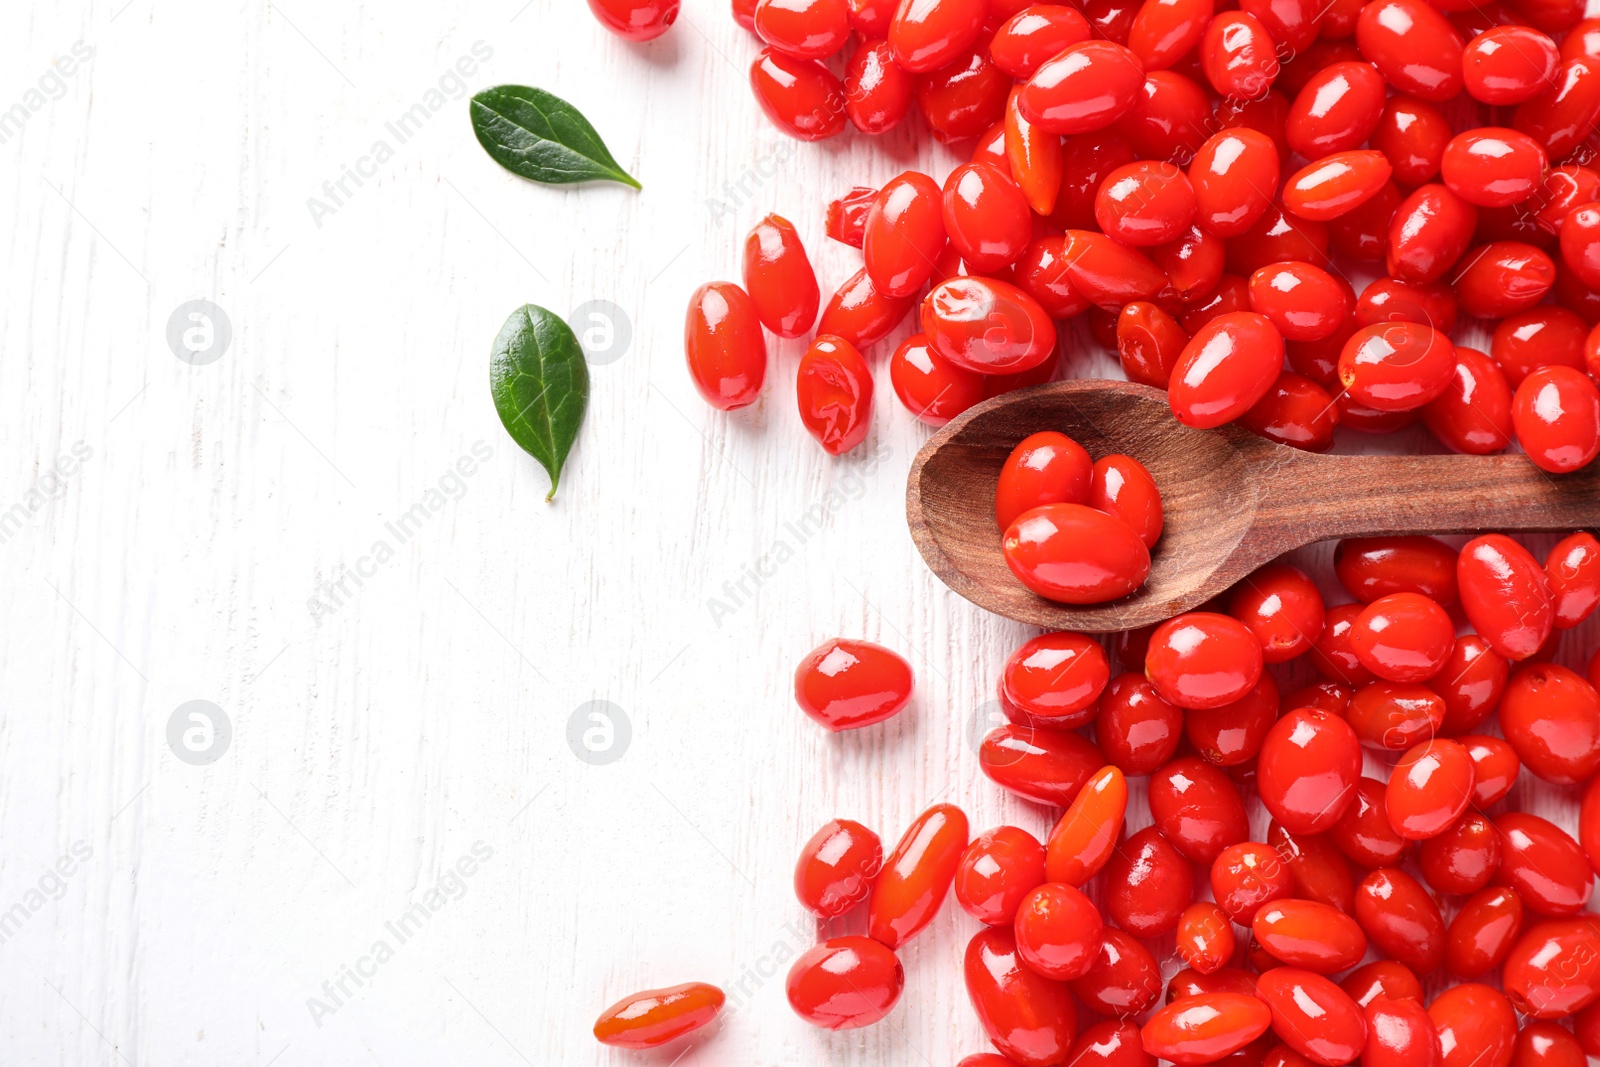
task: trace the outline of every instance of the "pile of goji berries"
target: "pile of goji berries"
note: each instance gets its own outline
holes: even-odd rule
[[[758,227],[746,254],[746,288],[717,282],[692,298],[687,333],[688,364],[703,395],[726,410],[755,400],[768,363],[761,323],[783,338],[819,331],[799,370],[799,404],[807,426],[835,454],[865,438],[872,406],[872,373],[861,352],[893,331],[920,300],[920,328],[888,361],[894,391],[915,415],[937,426],[983,398],[1056,375],[1056,324],[1081,315],[1133,380],[1168,389],[1175,415],[1197,428],[1237,421],[1272,440],[1318,451],[1331,446],[1336,426],[1387,433],[1421,421],[1451,450],[1484,455],[1518,443],[1536,464],[1558,474],[1583,467],[1600,452],[1600,340],[1589,331],[1600,318],[1600,171],[1591,168],[1600,108],[1600,20],[1582,21],[1582,0],[1370,0],[1241,0],[1238,10],[1216,11],[1212,0],[1084,0],[1078,7],[999,0],[767,0],[734,3],[735,15],[767,45],[752,66],[751,82],[766,114],[788,134],[813,140],[856,128],[882,134],[916,110],[940,141],[974,140],[971,158],[942,182],[912,170],[879,189],[856,189],[829,205],[829,235],[863,248],[865,268],[837,289],[816,321],[816,281],[793,229],[775,218]],[[1449,337],[1460,319],[1496,320],[1488,353],[1454,345]],[[1357,295],[1346,274],[1384,272]],[[842,78],[830,67],[854,41]]]
[[[1380,434],[1422,423],[1449,450],[1482,456],[1516,446],[1554,476],[1586,467],[1600,448],[1600,140],[1600,24],[1570,0],[1210,0],[1082,0],[1073,6],[1006,0],[733,0],[734,16],[764,42],[750,81],[768,118],[800,139],[890,131],[916,109],[937,140],[974,146],[942,184],[917,171],[838,197],[826,209],[829,237],[861,248],[865,265],[825,302],[795,228],[771,215],[747,239],[743,285],[716,281],[691,298],[685,342],[694,384],[720,410],[753,403],[768,371],[766,336],[816,337],[799,365],[802,422],[831,454],[853,449],[870,430],[874,376],[864,354],[917,308],[920,328],[888,360],[894,393],[920,420],[938,426],[980,401],[1058,374],[1060,322],[1081,316],[1133,381],[1166,389],[1176,418],[1199,429],[1235,422],[1282,445],[1324,451],[1340,426]],[[825,920],[865,907],[864,935],[828,938],[795,960],[786,991],[800,1017],[830,1030],[872,1025],[894,1009],[906,980],[896,952],[935,917],[949,892],[982,927],[966,950],[965,984],[995,1052],[970,1056],[961,1067],[1223,1063],[1235,1067],[1575,1067],[1600,1054],[1600,920],[1587,910],[1600,860],[1600,654],[1584,676],[1551,662],[1558,639],[1600,604],[1600,540],[1576,532],[1540,562],[1515,540],[1489,533],[1458,549],[1428,537],[1343,542],[1334,566],[1353,603],[1327,605],[1309,576],[1283,562],[1263,568],[1211,606],[1103,645],[1081,634],[1046,633],[1016,650],[998,684],[1007,722],[982,740],[981,769],[1008,792],[1065,811],[1045,841],[1009,825],[970,838],[966,815],[949,803],[925,811],[887,854],[875,832],[852,820],[830,821],[803,849],[794,880],[800,903]],[[881,723],[911,699],[910,665],[876,644],[839,640],[816,649],[796,671],[796,701],[830,730]],[[694,985],[639,994],[608,1011],[596,1035],[651,1047],[711,1022],[723,1002],[714,987]],[[1583,788],[1579,836],[1503,803],[1524,769],[1553,788]],[[626,24],[671,23],[670,0],[592,0]],[[1148,548],[1160,534],[1159,492],[1152,508],[1101,506]],[[1150,826],[1125,836],[1130,777],[1147,776]],[[1285,695],[1276,678],[1304,656],[1322,680]],[[1148,943],[1171,936],[1185,968],[1167,981]],[[1492,332],[1486,353],[1450,341],[1468,319]],[[1250,841],[1249,812],[1257,798],[1273,819],[1265,841]],[[1387,780],[1362,775],[1371,756],[1383,758]],[[1383,274],[1357,294],[1347,276]],[[1441,975],[1457,983],[1423,1001]]]
[[[1004,665],[996,692],[1008,721],[984,737],[978,759],[986,776],[1020,798],[1065,809],[1044,843],[1015,825],[973,836],[959,807],[937,803],[916,820],[886,857],[878,835],[855,820],[831,820],[803,848],[794,876],[798,901],[821,920],[836,920],[865,905],[865,934],[829,938],[797,957],[786,982],[790,1004],[808,1023],[834,1030],[873,1025],[895,1008],[906,980],[896,952],[933,920],[949,893],[982,926],[966,949],[965,981],[978,1018],[997,1051],[966,1058],[960,1067],[1194,1064],[1269,1067],[1362,1063],[1366,1067],[1579,1067],[1600,1051],[1600,918],[1587,911],[1600,851],[1600,654],[1585,677],[1548,661],[1560,637],[1600,606],[1600,540],[1581,532],[1558,543],[1542,565],[1512,538],[1484,534],[1458,550],[1430,537],[1343,541],[1335,554],[1336,577],[1355,602],[1329,607],[1308,575],[1282,562],[1262,568],[1211,607],[1102,644],[1079,633],[1046,633],[1021,645]],[[898,713],[913,695],[913,670],[897,653],[864,641],[831,640],[806,657],[794,675],[800,708],[832,731],[870,726]],[[656,1044],[710,1022],[722,1002],[714,987],[694,985],[642,994],[611,1009],[595,1032],[629,1015],[637,1048]],[[1556,787],[1583,787],[1579,842],[1548,820],[1501,806],[1523,770]],[[1126,835],[1130,778],[1143,776],[1153,825]],[[1321,680],[1282,696],[1274,671],[1306,656]],[[1148,943],[1172,936],[1184,968],[1167,980]],[[1264,841],[1251,841],[1246,797],[1259,800],[1273,819]],[[1362,775],[1364,754],[1395,760],[1387,782]],[[1424,1005],[1423,984],[1443,974],[1457,982]],[[1136,669],[1113,678],[1112,658]],[[1477,631],[1456,637],[1457,618]]]
[[[1038,595],[1064,603],[1089,604],[1115,600],[1135,592],[1144,582],[1152,565],[1150,555],[1164,528],[1164,511],[1159,490],[1145,466],[1129,456],[1115,453],[1094,461],[1081,445],[1057,431],[1042,431],[1026,438],[1011,451],[998,476],[995,512],[1004,558],[1017,579]]]

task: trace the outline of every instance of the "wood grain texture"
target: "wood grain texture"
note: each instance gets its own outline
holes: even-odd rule
[[[907,481],[907,518],[913,539],[933,572],[971,602],[1013,620],[1048,628],[1103,633],[1149,626],[1206,603],[1280,555],[1332,537],[1503,531],[1563,531],[1600,526],[1600,464],[1560,478],[1542,471],[1522,456],[1322,456],[1271,443],[1234,424],[1201,432],[1174,418],[1163,391],[1128,381],[1059,381],[993,398],[950,421],[917,452]],[[1145,465],[1161,490],[1165,522],[1145,585],[1129,596],[1100,605],[1066,605],[1036,595],[1015,578],[1005,561],[993,506],[1000,470],[1017,443],[1043,429],[1059,431],[1083,445],[1094,459],[1127,453]]]
[[[8,1064],[150,1067],[667,1063],[600,1049],[587,1031],[599,1009],[631,990],[697,978],[724,983],[738,1008],[679,1065],[946,1065],[984,1046],[957,976],[971,922],[951,907],[904,952],[908,992],[889,1026],[838,1036],[808,1030],[786,1008],[780,973],[815,934],[789,889],[795,850],[828,817],[856,817],[893,837],[936,797],[962,803],[978,828],[1010,821],[1042,834],[1052,813],[1004,796],[979,774],[974,740],[994,712],[992,685],[1005,656],[1035,630],[971,607],[926,570],[905,530],[903,479],[927,432],[894,405],[882,361],[909,326],[874,350],[883,404],[859,453],[832,461],[803,434],[793,398],[799,342],[776,343],[765,399],[731,418],[700,405],[681,365],[682,309],[697,283],[736,276],[741,235],[768,210],[795,222],[828,289],[858,269],[858,252],[824,240],[822,202],[915,165],[942,177],[957,158],[918,131],[799,147],[763,122],[743,70],[758,49],[715,0],[692,0],[667,39],[637,47],[606,35],[577,0],[414,2],[39,0],[0,13],[1,106],[47,80],[46,100],[0,148],[5,314],[0,320],[0,515],[22,503],[25,517],[0,545],[0,914],[41,897],[0,940],[0,1047]],[[592,299],[624,308],[633,337],[622,357],[594,367],[591,411],[552,506],[543,470],[504,439],[486,387],[489,344],[509,311],[530,300],[565,315]],[[486,161],[465,119],[468,93],[499,81],[541,85],[580,106],[643,189],[531,187]],[[875,639],[905,652],[918,671],[918,696],[892,724],[844,737],[825,736],[791,706],[792,664],[834,634]],[[232,747],[208,767],[180,762],[166,741],[173,710],[193,698],[215,701],[233,721]],[[226,309],[234,342],[205,367],[176,360],[164,337],[175,307],[201,297]],[[603,698],[629,717],[632,744],[616,763],[583,763],[566,742],[573,712]],[[384,940],[394,950],[319,1027],[306,1006]],[[1074,326],[1072,376],[1113,376],[1115,364]],[[1523,783],[1513,800],[1571,822],[1572,802]],[[403,944],[386,928],[444,884],[437,906]],[[58,84],[45,75],[81,39],[95,54]],[[1296,554],[1333,596],[1326,543]],[[336,210],[314,220],[307,201],[344,179]],[[478,841],[494,851],[469,878],[453,873]],[[1566,638],[1567,661],[1595,642],[1592,623]],[[1422,436],[1340,447],[1422,450]],[[482,40],[493,52],[468,76],[456,66]],[[92,855],[52,875],[77,842]]]

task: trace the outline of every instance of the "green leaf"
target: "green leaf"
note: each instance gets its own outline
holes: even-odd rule
[[[588,400],[589,378],[583,352],[572,330],[562,319],[543,308],[529,304],[518,309],[507,320],[496,339],[491,353],[490,386],[495,406],[508,433],[517,444],[540,462],[550,476],[551,487],[547,502],[554,497],[562,468],[582,424]]]
[[[525,179],[550,185],[609,179],[641,189],[640,184],[618,166],[592,125],[570,104],[541,89],[506,84],[485,90],[473,97],[469,108],[476,137],[489,155],[504,168]]]

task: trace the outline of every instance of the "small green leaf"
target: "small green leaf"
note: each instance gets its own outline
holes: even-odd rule
[[[545,467],[552,483],[547,502],[554,497],[561,472],[585,415],[590,384],[583,352],[572,330],[562,319],[543,308],[529,304],[518,309],[508,319],[496,339],[491,353],[490,388],[497,411],[510,437]]]
[[[525,179],[550,185],[609,179],[641,189],[640,184],[618,166],[592,125],[570,104],[541,89],[506,84],[485,90],[472,98],[470,108],[475,135],[488,154],[504,168]]]

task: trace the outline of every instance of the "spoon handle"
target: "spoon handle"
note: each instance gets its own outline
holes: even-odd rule
[[[1314,539],[1369,535],[1391,535],[1481,531],[1567,531],[1600,526],[1600,461],[1572,474],[1554,475],[1541,470],[1522,455],[1478,456],[1321,456],[1302,453],[1294,462],[1279,464],[1262,490],[1261,508],[1271,524],[1285,533],[1315,531]]]

